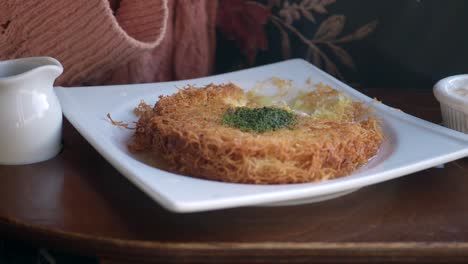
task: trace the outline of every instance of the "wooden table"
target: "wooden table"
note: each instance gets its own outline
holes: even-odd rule
[[[46,162],[24,166],[0,166],[0,230],[2,236],[25,241],[30,244],[74,253],[97,256],[104,262],[153,261],[170,262],[245,263],[309,263],[313,261],[345,263],[377,262],[449,262],[468,260],[468,158],[446,164],[444,168],[433,168],[366,188],[340,198],[315,204],[286,207],[254,207],[186,214],[171,213],[162,208],[130,183],[112,167],[66,122],[64,128],[64,150],[58,157]],[[440,122],[439,106],[430,92],[388,92],[380,90],[365,91],[388,104],[430,121]]]

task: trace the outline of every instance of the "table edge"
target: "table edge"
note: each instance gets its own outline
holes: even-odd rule
[[[236,256],[241,256],[245,258],[257,256],[272,257],[292,257],[297,256],[313,258],[341,257],[350,258],[370,258],[385,259],[389,258],[396,259],[400,258],[431,259],[435,257],[448,257],[454,259],[468,259],[468,242],[339,242],[251,242],[247,243],[237,242],[220,242],[212,241],[204,243],[144,241],[138,240],[125,240],[116,238],[93,236],[79,233],[67,232],[58,229],[35,225],[30,225],[10,218],[0,218],[0,232],[10,238],[23,240],[48,248],[67,251],[79,254],[106,257],[124,254],[127,257],[153,257],[177,258],[182,255],[186,257],[209,257],[226,258]]]

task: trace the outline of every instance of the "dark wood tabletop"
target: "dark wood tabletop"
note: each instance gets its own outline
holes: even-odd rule
[[[172,263],[170,262],[243,263],[309,263],[314,262],[359,263],[383,261],[388,262],[468,262],[468,158],[445,164],[444,168],[433,168],[365,188],[337,199],[305,205],[282,207],[251,207],[186,214],[171,213],[161,207],[133,185],[98,154],[66,120],[64,126],[64,149],[57,157],[45,162],[23,166],[0,166],[0,231],[2,236],[27,242],[33,245],[98,257],[104,262],[126,263],[132,261]],[[435,123],[440,123],[439,106],[429,91],[421,92],[390,91],[375,89],[366,93],[404,111]]]

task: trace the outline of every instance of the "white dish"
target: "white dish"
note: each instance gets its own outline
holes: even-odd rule
[[[440,103],[444,124],[448,127],[468,134],[468,74],[462,74],[448,77],[441,80],[434,86],[434,94]]]
[[[175,212],[192,212],[244,206],[273,205],[287,205],[314,202],[330,199],[346,194],[363,187],[395,178],[444,163],[468,156],[468,135],[463,134],[422,120],[380,103],[362,94],[303,60],[297,59],[241,71],[204,78],[174,82],[131,85],[65,88],[57,87],[56,91],[62,105],[65,116],[94,148],[118,170],[139,188],[164,207]],[[194,178],[171,173],[151,166],[141,160],[127,150],[126,144],[133,131],[114,126],[107,120],[106,115],[110,112],[113,119],[127,122],[136,121],[133,110],[142,99],[151,104],[155,103],[159,95],[167,95],[177,92],[177,88],[190,84],[201,86],[211,83],[223,83],[232,82],[247,90],[259,82],[271,77],[293,80],[296,84],[302,84],[310,77],[314,83],[322,82],[344,92],[354,99],[367,103],[375,108],[375,114],[381,117],[383,121],[384,132],[388,138],[375,158],[358,170],[348,176],[326,182],[284,185],[256,185],[225,183]]]

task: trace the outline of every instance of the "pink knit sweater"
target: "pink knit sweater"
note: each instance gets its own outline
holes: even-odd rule
[[[52,56],[61,61],[65,69],[63,74],[56,82],[60,85],[107,84],[148,82],[190,78],[209,74],[212,68],[214,51],[214,20],[217,1],[213,0],[51,0],[0,0],[0,60],[22,57],[37,56]]]

